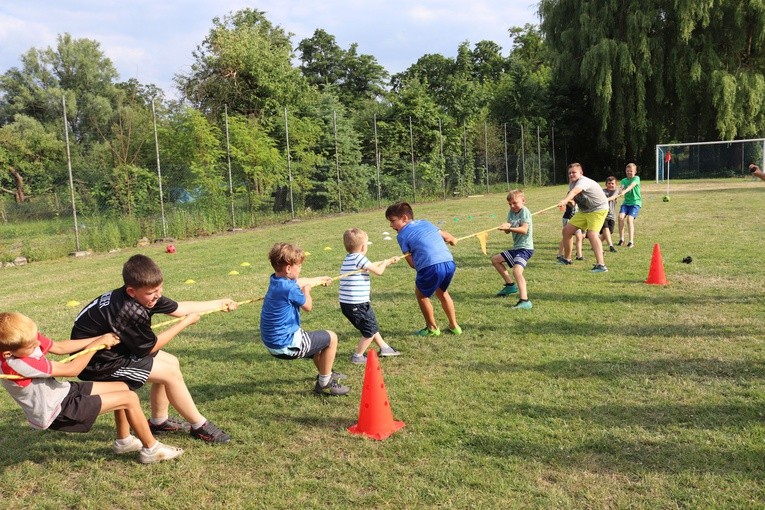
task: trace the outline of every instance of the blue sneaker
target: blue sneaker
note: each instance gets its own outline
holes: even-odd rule
[[[596,273],[603,273],[608,271],[607,267],[605,265],[601,264],[596,264],[591,271],[591,272]]]
[[[518,291],[517,285],[514,283],[510,283],[512,284],[505,284],[505,286],[495,295],[498,297],[504,297],[514,293],[517,293]]]
[[[565,265],[572,265],[573,263],[574,262],[570,259],[567,259],[561,256],[562,257],[558,258],[558,264]]]
[[[512,307],[512,308],[517,309],[522,309],[527,310],[532,309],[532,304],[530,300],[519,300],[517,304]]]

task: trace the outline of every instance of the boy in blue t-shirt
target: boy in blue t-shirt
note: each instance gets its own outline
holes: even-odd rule
[[[268,256],[271,264],[275,271],[271,276],[268,290],[265,296],[260,319],[260,332],[262,341],[271,355],[281,359],[311,358],[319,372],[314,389],[317,394],[335,396],[346,395],[351,388],[341,385],[338,381],[348,376],[332,371],[338,343],[336,332],[326,330],[306,331],[301,328],[300,310],[311,311],[313,306],[311,287],[317,285],[328,285],[333,279],[329,277],[298,279],[305,257],[304,251],[298,247],[288,243],[276,243],[271,249]]]
[[[398,232],[397,240],[409,265],[416,270],[415,291],[419,306],[426,322],[426,327],[415,332],[416,336],[437,336],[441,334],[436,322],[430,298],[435,292],[449,321],[449,332],[459,336],[462,331],[456,320],[456,314],[453,301],[447,290],[456,270],[456,266],[446,243],[453,245],[457,242],[452,235],[439,229],[430,222],[423,220],[414,220],[412,207],[407,202],[399,202],[388,207],[385,214],[392,228]]]
[[[532,309],[532,303],[528,298],[526,282],[523,272],[529,260],[533,255],[534,251],[531,213],[525,206],[525,193],[521,190],[517,189],[509,192],[507,196],[507,201],[510,207],[507,217],[507,221],[497,228],[507,233],[512,233],[513,241],[512,249],[503,251],[491,257],[491,263],[503,278],[505,285],[496,296],[503,297],[518,292],[520,299],[512,308],[519,309]],[[513,276],[505,266],[505,262],[513,270]]]

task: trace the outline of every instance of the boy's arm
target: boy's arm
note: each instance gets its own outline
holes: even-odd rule
[[[227,311],[227,312],[237,309],[238,303],[228,298],[205,301],[188,301],[178,302],[178,308],[173,312],[168,315],[175,317],[180,317],[195,313],[201,313],[216,310]]]
[[[168,329],[157,335],[157,341],[151,351],[151,353],[159,351],[162,347],[168,343],[184,329],[188,326],[197,323],[200,319],[200,315],[197,313],[191,313],[183,317],[183,319],[177,323],[172,325]]]
[[[396,263],[400,260],[402,256],[394,256],[394,257],[377,262],[372,262],[366,267],[367,271],[376,275],[382,275],[387,267],[392,264]]]
[[[753,176],[765,181],[765,172],[759,168],[759,166],[755,164],[750,164],[749,166],[749,170]]]
[[[446,231],[442,230],[439,230],[439,232],[444,241],[448,244],[452,246],[456,246],[456,238],[452,235]]]
[[[51,361],[51,375],[54,377],[76,377],[83,371],[93,356],[98,351],[94,350],[77,357],[67,363],[62,363],[55,361]],[[108,334],[96,338],[91,342],[85,346],[85,350],[98,347],[105,344],[107,349],[119,343],[119,338],[112,334]]]
[[[100,341],[100,345],[106,344],[111,338],[118,339],[118,337],[112,333],[108,333],[101,336],[83,339],[72,340],[54,341],[48,353],[61,355],[66,354],[70,354],[81,351],[94,342]]]
[[[305,301],[301,308],[303,310],[307,312],[311,311],[313,306],[313,302],[311,294],[311,284],[305,284],[300,288],[305,297]]]
[[[583,188],[573,187],[561,201],[557,204],[559,209],[564,210],[567,203],[573,201],[574,197],[583,191]]]
[[[322,286],[329,286],[332,282],[334,278],[327,276],[320,276],[322,277],[303,278],[299,278],[297,281],[298,286],[302,289],[303,287],[308,286],[312,287],[321,285]]]

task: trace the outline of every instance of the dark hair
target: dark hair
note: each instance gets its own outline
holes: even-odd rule
[[[607,176],[606,182],[615,182],[617,179],[616,180],[615,176],[609,176],[608,178]]]
[[[411,220],[414,219],[414,214],[412,208],[409,203],[405,202],[399,202],[392,205],[387,208],[385,213],[385,217],[389,220],[394,217],[400,218],[405,215]]]
[[[129,258],[123,266],[122,276],[124,284],[131,287],[136,288],[155,287],[163,283],[163,277],[161,269],[152,259],[144,255],[138,254]]]

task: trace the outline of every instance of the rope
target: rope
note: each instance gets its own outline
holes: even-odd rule
[[[176,323],[184,319],[186,316],[181,316],[173,319],[156,324],[151,326],[152,329],[161,327]],[[237,305],[241,305],[264,300],[265,296],[261,297],[255,298],[242,301],[237,303]],[[216,309],[206,311],[199,314],[201,316],[216,312],[229,310],[227,307],[221,307]]]
[[[482,235],[483,234],[487,234],[495,230],[499,230],[501,227],[495,227],[461,237],[455,239],[455,244],[463,240]],[[557,207],[557,204],[550,206],[535,212],[530,215],[533,216],[544,212]]]

